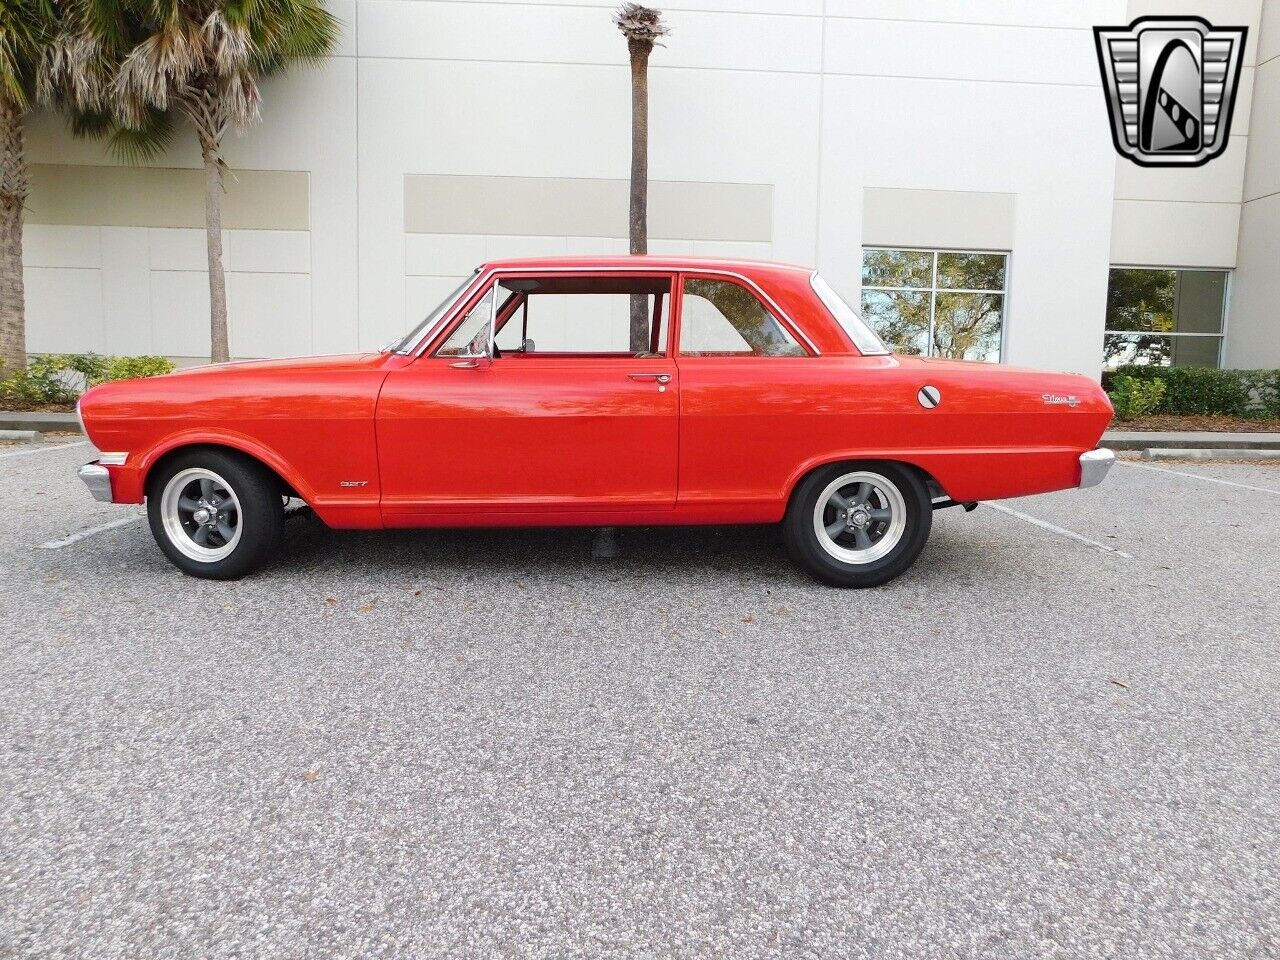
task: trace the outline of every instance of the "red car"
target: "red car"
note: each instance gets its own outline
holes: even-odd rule
[[[933,509],[1100,483],[1115,457],[1096,446],[1113,412],[1099,385],[1083,376],[894,355],[817,273],[807,268],[760,262],[634,256],[493,262],[476,271],[410,334],[376,354],[218,364],[151,379],[103,384],[85,394],[79,408],[85,432],[102,454],[79,472],[96,499],[147,505],[153,535],[168,558],[191,576],[237,578],[265,562],[281,541],[285,498],[300,497],[332,528],[782,523],[791,553],[808,572],[830,585],[860,587],[883,584],[909,567],[926,543]]]

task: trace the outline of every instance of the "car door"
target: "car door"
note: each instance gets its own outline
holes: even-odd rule
[[[384,522],[389,526],[590,522],[588,515],[673,510],[676,497],[678,430],[678,372],[665,341],[665,314],[674,277],[660,273],[586,273],[500,274],[479,290],[459,316],[416,361],[388,374],[380,395],[376,417]],[[628,345],[629,309],[634,297],[647,297],[653,348],[637,358]]]
[[[821,424],[830,424],[830,385],[812,344],[804,346],[780,308],[763,298],[759,288],[740,277],[713,273],[683,275],[677,321],[679,347],[677,358],[681,377],[680,508],[704,516],[763,521],[779,520],[783,493],[793,472],[819,445]]]

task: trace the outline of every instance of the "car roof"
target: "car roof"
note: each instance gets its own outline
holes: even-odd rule
[[[507,270],[525,270],[583,268],[607,269],[612,268],[649,268],[658,270],[727,271],[751,274],[772,273],[800,273],[807,276],[814,271],[811,267],[772,261],[741,258],[727,258],[647,254],[642,255],[588,256],[565,256],[493,260],[484,264],[482,269]]]

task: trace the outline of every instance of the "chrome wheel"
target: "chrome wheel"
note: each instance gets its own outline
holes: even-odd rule
[[[853,564],[868,564],[880,559],[892,551],[902,538],[906,528],[907,510],[904,498],[897,486],[883,475],[869,471],[853,471],[832,480],[817,497],[813,514],[813,527],[819,544],[825,552],[841,562]]]
[[[160,507],[164,530],[172,545],[189,559],[204,563],[211,563],[229,556],[235,549],[241,538],[241,507],[236,493],[220,475],[203,468],[188,468],[176,473],[163,488]]]

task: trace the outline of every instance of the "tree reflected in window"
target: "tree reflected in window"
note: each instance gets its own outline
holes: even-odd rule
[[[1007,254],[985,252],[902,250],[866,248],[863,257],[862,316],[896,353],[996,362],[1000,361],[1007,263]]]

